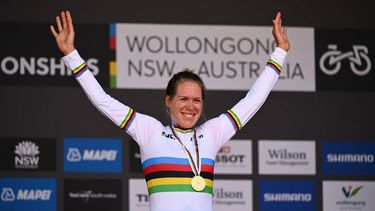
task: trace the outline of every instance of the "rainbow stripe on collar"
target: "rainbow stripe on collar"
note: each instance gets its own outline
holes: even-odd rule
[[[178,125],[178,124],[173,121],[172,122],[173,128],[177,131],[181,133],[189,133],[193,131],[193,128],[183,128]]]

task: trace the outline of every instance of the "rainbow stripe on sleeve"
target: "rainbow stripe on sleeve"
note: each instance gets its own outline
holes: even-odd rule
[[[76,78],[77,78],[81,75],[87,70],[88,70],[88,65],[87,67],[86,63],[82,63],[82,64],[78,66],[78,67],[73,70],[73,74],[75,77]]]
[[[136,115],[136,113],[133,109],[129,108],[129,110],[125,118],[122,123],[121,122],[120,128],[123,129],[127,130],[130,126],[134,120]]]
[[[142,166],[146,181],[149,195],[160,192],[196,192],[191,186],[191,179],[195,176],[192,170],[187,158],[161,157],[152,158],[145,160],[142,164]],[[205,179],[206,183],[206,188],[201,192],[212,194],[213,192],[213,182],[214,164],[214,160],[207,158],[201,158],[201,171],[200,175]]]
[[[242,127],[241,121],[240,120],[236,114],[231,110],[229,110],[225,113],[227,117],[228,117],[232,124],[236,132],[240,130]]]
[[[277,63],[277,61],[270,59],[267,61],[267,65],[271,67],[273,69],[274,69],[277,74],[280,75],[281,71],[282,71],[282,67],[281,65]]]

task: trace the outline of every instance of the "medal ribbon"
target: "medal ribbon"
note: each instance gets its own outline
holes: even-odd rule
[[[196,158],[197,164],[196,166],[192,156],[190,152],[177,135],[172,124],[169,126],[171,126],[172,132],[173,134],[181,145],[182,145],[185,151],[187,152],[189,160],[192,165],[191,165],[193,173],[197,176],[199,176],[200,170],[200,166],[199,151],[198,144],[196,136],[196,131],[194,128],[194,135],[193,137],[195,146],[196,154]]]

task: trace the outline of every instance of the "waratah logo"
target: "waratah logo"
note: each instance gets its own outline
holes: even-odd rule
[[[34,143],[30,141],[23,141],[17,145],[15,151],[16,154],[20,156],[35,156],[39,154],[39,147]]]
[[[353,188],[350,184],[347,188],[345,187],[342,188],[343,194],[344,194],[346,198],[351,198],[358,194],[359,192],[363,187],[364,186],[360,186],[353,189]]]

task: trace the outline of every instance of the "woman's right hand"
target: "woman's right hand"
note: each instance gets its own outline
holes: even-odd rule
[[[58,31],[57,33],[53,25],[50,26],[50,29],[56,40],[57,45],[60,51],[65,55],[66,55],[75,50],[74,43],[74,31],[72,19],[69,11],[61,11],[61,14],[62,24],[59,16],[56,16],[56,22]]]

